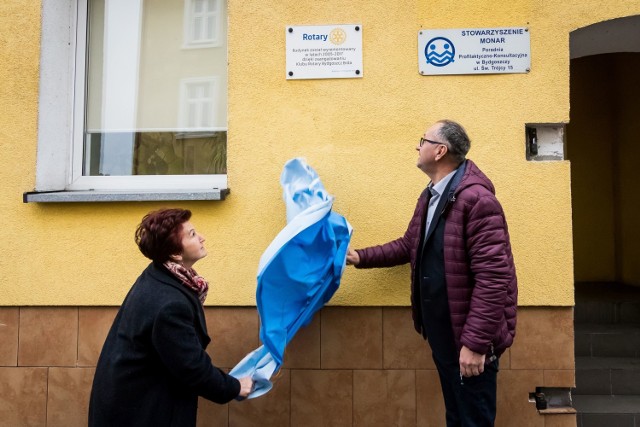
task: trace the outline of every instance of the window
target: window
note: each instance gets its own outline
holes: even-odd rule
[[[219,80],[216,78],[194,78],[190,79],[184,79],[181,81],[180,94],[180,108],[181,106],[180,121],[183,126],[190,128],[207,128],[213,126],[214,118],[218,116],[217,105],[216,101],[219,97]]]
[[[181,1],[138,0],[43,0],[40,107],[36,191],[179,191],[190,192],[215,188],[226,190],[227,85],[226,31],[221,0],[188,0]],[[188,33],[192,43],[203,49],[183,49],[183,35]],[[75,34],[69,34],[68,28],[75,29]]]
[[[221,0],[185,0],[184,25],[184,45],[188,48],[194,48],[213,46],[218,46],[221,42],[221,29],[222,23]]]

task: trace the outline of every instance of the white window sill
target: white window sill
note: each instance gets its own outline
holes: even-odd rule
[[[166,191],[102,191],[57,191],[27,192],[23,193],[23,203],[57,203],[80,202],[123,202],[162,201],[188,201],[211,200],[224,200],[231,190],[227,189],[211,188],[207,189],[191,191],[170,190]]]

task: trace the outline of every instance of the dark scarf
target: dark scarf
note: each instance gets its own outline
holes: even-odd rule
[[[199,276],[193,268],[188,269],[179,264],[169,260],[163,264],[181,283],[196,293],[202,305],[204,305],[204,302],[207,296],[209,284],[203,277]]]

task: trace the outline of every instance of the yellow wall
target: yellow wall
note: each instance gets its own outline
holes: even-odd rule
[[[403,234],[418,195],[428,179],[415,168],[415,144],[427,125],[443,116],[463,122],[472,138],[471,157],[493,180],[508,217],[520,283],[520,305],[573,305],[573,267],[569,162],[526,162],[523,125],[528,122],[566,122],[569,118],[569,33],[574,29],[607,19],[640,13],[640,3],[634,0],[603,3],[595,0],[581,2],[517,0],[487,2],[358,0],[311,2],[287,1],[241,2],[229,0],[229,128],[228,165],[231,194],[224,202],[69,204],[21,204],[21,194],[34,188],[36,151],[40,5],[36,2],[5,0],[0,7],[0,112],[0,207],[4,220],[1,234],[0,305],[118,305],[146,261],[137,251],[132,238],[135,226],[145,213],[160,206],[179,205],[194,210],[193,223],[208,237],[209,257],[196,266],[213,284],[208,304],[237,305],[254,304],[255,275],[260,255],[286,221],[278,178],[285,160],[303,155],[319,173],[328,191],[336,196],[335,210],[345,215],[354,227],[354,246],[382,243]],[[422,28],[496,27],[528,25],[531,32],[532,71],[528,74],[423,77],[417,73],[417,31]],[[285,81],[285,25],[343,24],[360,23],[363,29],[364,77],[360,79]],[[408,303],[407,267],[387,270],[362,271],[348,270],[332,303],[347,305],[404,305]]]
[[[640,214],[640,177],[637,172],[637,159],[640,152],[638,136],[640,132],[640,106],[637,101],[640,96],[640,86],[637,77],[640,72],[640,53],[618,53],[581,58],[571,61],[571,123],[568,128],[568,151],[572,166],[572,184],[575,272],[575,281],[617,281],[640,286],[640,250],[637,243],[640,238],[640,230],[637,219]]]

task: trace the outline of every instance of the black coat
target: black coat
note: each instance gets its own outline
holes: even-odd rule
[[[183,285],[163,266],[152,263],[142,273],[127,295],[116,317],[103,347],[96,369],[90,401],[89,414],[89,426],[195,426],[198,396],[220,403],[225,403],[238,396],[240,389],[239,381],[213,366],[205,350],[210,341],[207,333],[203,309],[195,293]]]

